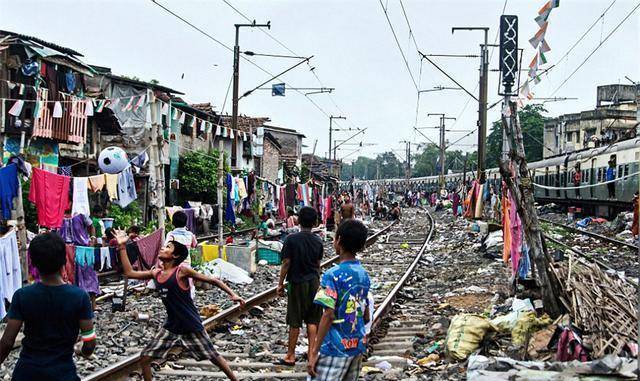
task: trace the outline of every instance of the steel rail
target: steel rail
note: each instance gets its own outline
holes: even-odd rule
[[[636,245],[632,244],[612,238],[596,233],[584,230],[579,229],[573,226],[564,224],[543,218],[538,217],[540,221],[564,228],[572,232],[588,236],[605,241],[609,242],[613,244],[624,246],[630,248],[634,250],[638,250],[640,248]]]
[[[204,320],[203,324],[206,330],[213,328],[219,323],[225,320],[241,314],[247,311],[251,308],[259,305],[273,298],[277,295],[277,287],[272,287],[250,297],[246,301],[245,306],[241,308],[240,305],[235,305],[226,309],[211,317]],[[82,381],[122,380],[127,379],[134,370],[138,370],[140,361],[141,353],[139,352],[87,376]],[[373,244],[379,236],[385,233],[398,222],[394,221],[372,235],[367,240],[367,246]],[[321,263],[321,267],[326,267],[331,265],[338,261],[339,256],[334,256]]]
[[[430,222],[430,229],[418,253],[406,271],[387,296],[374,312],[372,325],[371,328],[371,332],[375,332],[385,316],[393,306],[393,304],[396,299],[399,292],[404,286],[422,258],[431,239],[435,230],[435,222],[433,217],[428,210],[424,209],[426,212]]]

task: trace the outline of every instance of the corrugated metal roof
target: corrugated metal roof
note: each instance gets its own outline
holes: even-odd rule
[[[83,57],[82,54],[72,49],[65,47],[43,40],[39,38],[10,31],[0,30],[0,35],[10,35],[15,36],[22,39],[26,39],[41,45],[49,48],[54,49],[62,53],[68,54],[76,56]]]

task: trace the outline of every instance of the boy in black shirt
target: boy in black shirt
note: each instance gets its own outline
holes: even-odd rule
[[[310,231],[317,223],[317,212],[312,207],[302,207],[299,212],[298,220],[301,231],[290,235],[285,239],[282,254],[283,261],[278,284],[278,292],[279,296],[284,296],[284,285],[285,277],[288,282],[287,316],[286,321],[290,327],[287,354],[280,364],[291,366],[295,365],[295,349],[300,330],[304,321],[307,326],[307,334],[310,345],[315,339],[317,328],[322,312],[322,308],[312,302],[319,287],[320,264],[323,254],[323,244],[320,238]]]
[[[29,248],[32,262],[38,270],[41,278],[40,282],[20,289],[14,293],[8,315],[8,322],[0,343],[0,364],[5,360],[14,344],[18,333],[24,323],[24,336],[21,353],[13,372],[12,381],[79,381],[73,359],[74,349],[80,331],[83,344],[77,353],[89,358],[96,346],[96,337],[92,320],[93,312],[89,295],[83,290],[75,286],[66,284],[62,278],[61,269],[66,263],[65,243],[57,233],[46,233],[37,236],[32,240]]]

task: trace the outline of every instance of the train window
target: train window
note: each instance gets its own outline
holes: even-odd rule
[[[629,174],[629,164],[625,164],[624,167],[624,176],[628,176]]]
[[[618,176],[616,177],[622,177],[623,175],[623,171],[624,169],[622,165],[621,164],[618,168]]]

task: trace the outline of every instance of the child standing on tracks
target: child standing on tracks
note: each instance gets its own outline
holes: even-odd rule
[[[226,292],[234,302],[239,302],[242,306],[245,302],[237,295],[222,281],[202,274],[183,264],[188,255],[188,250],[185,245],[175,240],[170,241],[161,249],[158,257],[161,262],[162,269],[154,269],[146,271],[134,271],[127,255],[126,244],[128,237],[123,231],[117,231],[117,238],[124,275],[133,279],[153,279],[167,312],[167,318],[163,327],[153,340],[148,344],[142,352],[142,368],[144,380],[148,381],[152,380],[150,362],[152,358],[164,358],[173,347],[180,346],[198,361],[207,359],[217,366],[232,380],[237,380],[225,359],[218,354],[204,328],[198,311],[190,295],[190,280],[194,279],[214,285]]]
[[[92,354],[96,345],[96,337],[92,320],[93,312],[89,295],[83,290],[75,286],[66,284],[61,275],[61,270],[66,264],[66,250],[64,240],[56,233],[46,233],[36,236],[30,243],[30,258],[40,274],[40,282],[17,290],[14,294],[8,314],[8,321],[0,343],[0,364],[5,360],[14,345],[16,337],[24,323],[24,335],[21,352],[13,373],[12,380],[16,381],[45,380],[79,380],[73,359],[74,349],[80,331],[83,346],[77,348],[76,353],[88,357]]]
[[[355,256],[364,248],[367,237],[367,228],[358,220],[346,220],[338,228],[333,245],[340,258],[338,265],[331,268],[322,277],[320,289],[315,298],[315,303],[323,307],[324,311],[318,329],[316,340],[310,344],[310,350],[308,366],[309,380],[357,381],[362,363],[362,355],[366,350],[366,330],[365,325],[369,320],[369,308],[367,300],[370,286],[370,280],[368,274]]]
[[[296,361],[295,350],[300,330],[304,322],[307,326],[307,335],[310,347],[315,338],[322,311],[321,307],[312,302],[320,284],[320,263],[324,250],[322,240],[310,230],[317,224],[317,212],[312,207],[302,207],[299,212],[298,222],[302,231],[289,235],[285,240],[282,251],[283,260],[277,289],[280,296],[284,295],[284,285],[285,277],[288,281],[287,306],[286,320],[289,328],[288,350],[286,356],[278,363],[281,365],[294,366]]]
[[[165,245],[171,241],[174,240],[184,245],[189,250],[197,247],[197,240],[195,234],[187,229],[188,217],[186,213],[182,211],[176,211],[171,218],[174,229],[166,235]],[[184,261],[185,264],[191,266],[191,258],[189,253]]]

